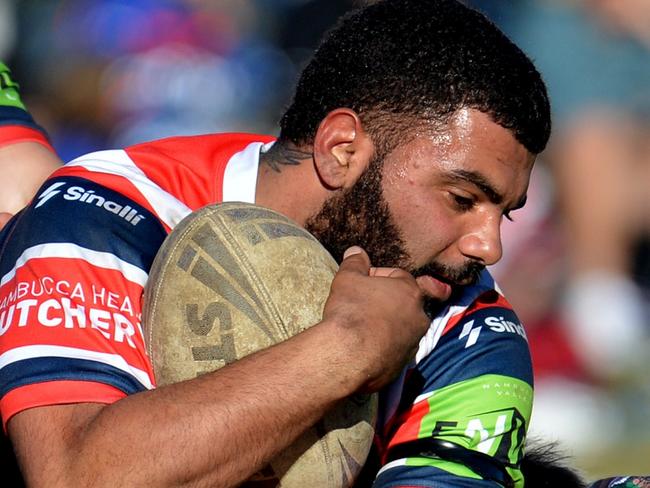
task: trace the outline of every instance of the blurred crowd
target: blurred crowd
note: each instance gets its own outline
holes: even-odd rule
[[[536,63],[548,83],[554,115],[554,132],[549,149],[542,154],[533,175],[527,206],[504,224],[504,260],[492,270],[529,331],[536,376],[536,394],[532,430],[534,436],[558,441],[591,476],[630,472],[650,472],[650,345],[650,0],[476,0],[469,2],[489,15]],[[0,0],[0,57],[12,67],[29,109],[50,134],[54,146],[65,161],[87,152],[173,135],[226,131],[277,133],[277,117],[291,95],[296,75],[322,33],[342,13],[362,1],[345,0]]]
[[[303,0],[87,0],[0,0],[3,32],[0,36],[0,54],[11,66],[32,112],[51,134],[56,149],[65,161],[99,147],[119,147],[141,141],[172,135],[244,130],[264,133],[275,131],[277,115],[290,96],[298,69],[314,47],[322,31],[353,4],[347,1],[310,2]]]
[[[536,400],[531,428],[533,435],[560,440],[591,469],[607,471],[607,463],[625,465],[625,470],[650,471],[650,355],[650,2],[643,0],[520,0],[516,2],[482,2],[486,10],[536,63],[548,83],[553,112],[554,131],[549,148],[542,154],[530,187],[528,205],[504,230],[505,259],[494,272],[528,329],[536,372]]]

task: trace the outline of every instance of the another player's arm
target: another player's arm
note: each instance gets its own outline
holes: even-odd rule
[[[0,180],[2,188],[0,192],[0,229],[10,214],[14,214],[28,203],[44,180],[62,164],[50,145],[44,131],[33,120],[20,99],[17,83],[11,79],[9,69],[0,61]]]
[[[434,352],[420,362],[409,379],[411,399],[418,398],[410,408],[406,408],[394,428],[385,465],[375,483],[375,488],[397,488],[411,486],[493,488],[523,486],[523,478],[519,468],[532,406],[532,367],[524,329],[506,302],[501,297],[495,305],[482,304],[480,309],[472,311],[442,337]]]
[[[9,419],[7,427],[29,486],[234,486],[264,466],[273,456],[321,417],[336,402],[358,390],[375,390],[388,382],[414,352],[419,338],[427,328],[428,321],[421,310],[421,294],[410,274],[396,270],[388,278],[371,269],[365,252],[344,259],[332,286],[322,322],[289,340],[211,373],[188,381],[130,395],[109,405],[87,403],[37,407],[21,411]]]
[[[0,193],[0,213],[14,214],[25,206],[33,197],[40,186],[51,173],[60,167],[61,162],[54,152],[37,142],[25,141],[27,142],[16,142],[0,147],[0,179],[3,189]]]

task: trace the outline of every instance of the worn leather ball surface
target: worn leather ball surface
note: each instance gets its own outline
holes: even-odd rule
[[[158,386],[185,380],[215,370],[241,358],[289,338],[321,320],[322,312],[337,266],[335,261],[312,235],[282,215],[262,207],[238,202],[207,206],[189,215],[166,238],[154,261],[145,290],[143,318],[145,339]],[[376,395],[359,395],[342,402],[243,486],[263,488],[277,486],[294,488],[350,486],[363,465],[371,446],[377,407]]]

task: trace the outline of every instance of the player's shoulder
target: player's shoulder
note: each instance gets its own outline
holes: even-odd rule
[[[211,172],[216,168],[224,167],[231,157],[250,146],[259,152],[259,147],[275,140],[272,136],[244,133],[222,133],[188,136],[178,136],[161,139],[127,147],[124,151],[133,161],[140,165],[146,165],[150,162],[172,164],[190,167],[197,172],[204,170]]]
[[[203,148],[209,148],[213,150],[224,150],[241,148],[251,143],[259,142],[266,143],[276,140],[273,136],[249,133],[235,132],[230,132],[226,133],[215,133],[195,135],[179,136],[168,137],[132,145],[125,148],[127,152],[144,151],[155,151],[168,152],[181,151],[189,149],[195,150]]]
[[[87,154],[72,161],[59,170],[58,175],[72,175],[92,179],[116,190],[132,188],[136,196],[142,195],[155,211],[164,207],[160,218],[171,229],[179,221],[176,217],[223,199],[226,167],[249,174],[256,170],[260,151],[275,138],[269,136],[235,133],[172,137],[143,143],[116,150],[102,151]],[[166,220],[165,209],[171,209],[172,213]]]
[[[485,270],[478,281],[462,290],[433,321],[428,333],[421,343],[417,356],[417,367],[431,383],[430,387],[453,383],[486,374],[497,374],[521,379],[532,386],[533,382],[532,361],[525,327],[487,270]]]

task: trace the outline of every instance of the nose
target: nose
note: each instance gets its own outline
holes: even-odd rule
[[[500,260],[502,256],[502,248],[500,226],[500,221],[496,221],[490,220],[478,229],[475,229],[463,235],[459,241],[459,248],[461,253],[465,256],[473,260],[478,261],[487,266],[494,264]]]

